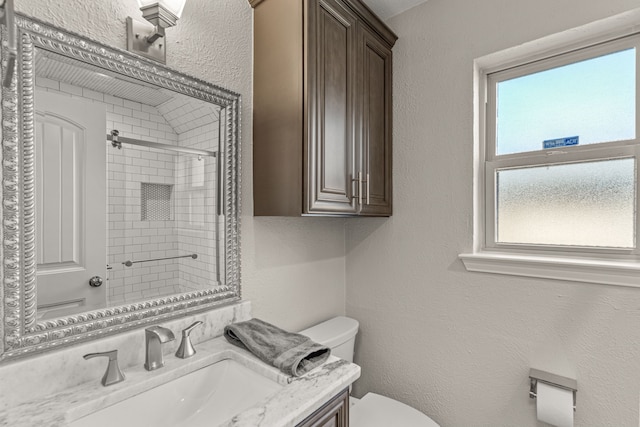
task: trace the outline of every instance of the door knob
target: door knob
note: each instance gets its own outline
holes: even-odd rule
[[[103,283],[103,279],[99,276],[93,276],[89,281],[89,285],[92,287],[100,287]]]

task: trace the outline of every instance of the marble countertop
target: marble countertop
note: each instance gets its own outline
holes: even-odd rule
[[[142,367],[143,363],[123,370],[127,378],[124,382],[104,388],[100,383],[103,372],[96,372],[96,380],[85,383],[44,399],[24,403],[0,413],[0,426],[25,427],[44,425],[51,427],[63,427],[75,420],[221,360],[231,359],[283,385],[281,389],[220,425],[226,427],[287,427],[294,426],[318,409],[327,401],[354,382],[361,375],[359,366],[331,356],[326,363],[301,377],[290,377],[264,363],[248,352],[231,345],[222,336],[197,345],[197,354],[189,359],[179,359],[172,356],[165,356],[165,367],[149,372]]]

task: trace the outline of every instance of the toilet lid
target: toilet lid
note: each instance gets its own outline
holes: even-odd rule
[[[414,427],[439,427],[439,425],[422,413],[411,407],[395,400],[373,393],[368,393],[358,402],[351,407],[349,421],[350,427],[387,427],[391,426]]]

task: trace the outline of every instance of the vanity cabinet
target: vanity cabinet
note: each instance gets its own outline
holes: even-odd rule
[[[254,13],[253,179],[254,183],[254,216],[298,216],[302,215],[347,216],[390,216],[392,211],[391,109],[392,105],[392,47],[398,37],[359,0],[250,0]]]
[[[349,427],[349,399],[348,389],[346,389],[323,406],[295,427]]]

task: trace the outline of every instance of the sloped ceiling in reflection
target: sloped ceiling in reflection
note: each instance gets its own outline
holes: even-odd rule
[[[182,133],[211,122],[212,118],[216,119],[219,114],[219,108],[215,105],[123,76],[112,74],[106,74],[105,71],[94,66],[39,49],[35,57],[35,69],[37,78],[43,78],[104,94],[156,107],[177,134]]]
[[[35,64],[36,77],[42,77],[79,87],[156,107],[172,98],[171,94],[164,93],[155,87],[123,77],[105,74],[104,70],[100,69],[89,64],[81,63],[71,59],[42,50],[37,50]]]

